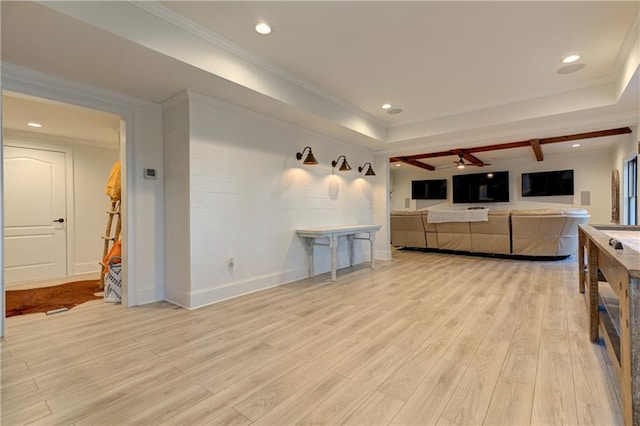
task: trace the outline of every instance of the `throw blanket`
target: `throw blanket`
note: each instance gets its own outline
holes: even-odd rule
[[[488,209],[476,209],[472,210],[429,210],[427,219],[429,224],[430,223],[459,222],[475,222],[488,221]]]

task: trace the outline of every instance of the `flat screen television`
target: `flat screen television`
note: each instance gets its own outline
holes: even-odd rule
[[[573,170],[559,170],[557,171],[552,171],[529,173],[522,173],[522,197],[546,196],[569,195],[574,195],[574,185]]]
[[[435,179],[433,180],[424,180],[412,181],[412,199],[416,200],[431,199],[447,200],[447,179]]]
[[[500,172],[495,172],[460,175],[456,175],[452,176],[453,188],[453,203],[476,203],[499,202],[509,202],[509,175],[508,171],[502,171]]]

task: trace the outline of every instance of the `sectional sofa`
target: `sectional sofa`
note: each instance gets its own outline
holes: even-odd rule
[[[412,211],[395,211],[391,213],[391,244],[396,247],[435,249],[451,251],[491,254],[529,256],[564,257],[577,253],[577,225],[587,223],[590,217],[585,209],[534,209],[532,210],[488,210],[488,221],[429,223],[428,218],[428,210]]]

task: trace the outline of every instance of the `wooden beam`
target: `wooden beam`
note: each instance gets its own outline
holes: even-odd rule
[[[394,162],[400,162],[416,167],[424,169],[431,171],[435,171],[435,167],[429,164],[424,163],[419,161],[404,157],[394,157],[395,161],[391,161]]]
[[[443,151],[431,153],[413,155],[409,156],[401,157],[403,158],[415,160],[423,159],[428,158],[434,158],[446,156],[455,155],[455,153],[451,150],[446,150],[448,151]]]
[[[594,138],[610,136],[618,135],[623,134],[627,134],[631,133],[631,129],[628,126],[623,128],[619,128],[607,130],[590,132],[563,136],[540,139],[540,144],[544,144],[564,142],[578,140]]]
[[[532,148],[535,155],[537,161],[543,161],[544,159],[544,155],[542,149],[540,145],[540,140],[538,139],[532,139],[530,142]]]
[[[399,157],[395,157],[390,160],[392,162],[402,161],[408,164],[407,160],[418,160],[428,158],[433,158],[454,155],[458,155],[458,152],[463,152],[467,155],[475,153],[524,147],[531,147],[535,150],[531,140],[520,141],[489,145],[462,149],[457,149]],[[585,139],[627,134],[631,133],[631,129],[627,127],[612,129],[554,137],[537,139],[539,145]],[[463,157],[468,161],[477,164],[469,158]],[[477,159],[480,163],[485,164],[481,160]],[[541,161],[536,154],[537,161]]]

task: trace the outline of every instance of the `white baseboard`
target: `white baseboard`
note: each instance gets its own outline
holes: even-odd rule
[[[170,287],[167,287],[165,290],[164,300],[176,305],[182,307],[186,309],[191,309],[190,304],[190,294],[184,291]]]
[[[378,260],[391,260],[392,258],[391,252],[390,248],[385,250],[375,250],[375,259]]]
[[[230,283],[220,287],[191,292],[190,297],[189,309],[194,309],[213,304],[243,295],[300,280],[307,277],[307,270],[304,268],[270,274]]]

